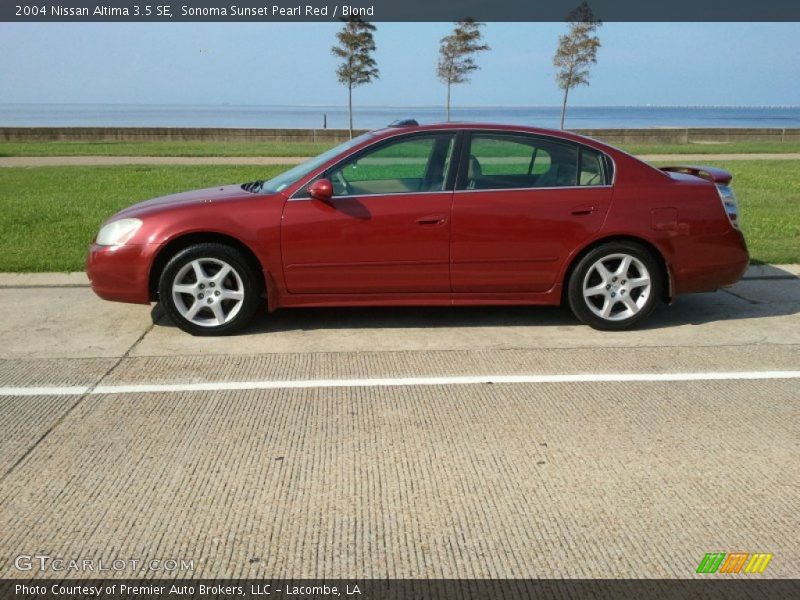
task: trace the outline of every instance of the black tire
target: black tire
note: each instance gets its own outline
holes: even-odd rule
[[[159,300],[166,313],[177,327],[193,335],[202,336],[215,336],[232,334],[240,330],[252,321],[259,309],[263,307],[263,280],[260,275],[238,250],[230,246],[218,243],[199,243],[181,250],[171,258],[162,271],[159,282]],[[187,289],[191,287],[193,292],[173,294],[173,284],[180,284]],[[198,278],[194,265],[195,261],[200,263],[204,278]],[[199,303],[193,321],[187,317],[195,307],[195,302]],[[232,268],[227,276],[221,273],[224,264]],[[244,296],[238,301],[239,291]],[[227,299],[227,294],[238,298]],[[222,281],[214,281],[221,276]],[[213,271],[216,266],[219,270]]]
[[[634,242],[619,241],[606,243],[594,248],[581,258],[572,271],[568,281],[567,294],[568,303],[574,315],[582,322],[598,330],[618,331],[633,328],[649,316],[662,296],[664,274],[659,262],[648,249]],[[619,270],[623,268],[623,259],[619,256],[630,256],[631,260],[625,277],[621,277]],[[648,288],[640,284],[644,279],[640,272],[644,268],[650,283]],[[604,277],[596,266],[599,260],[608,273],[608,277]],[[584,285],[595,294],[588,297],[584,296]],[[604,317],[604,309],[610,305],[608,316]]]

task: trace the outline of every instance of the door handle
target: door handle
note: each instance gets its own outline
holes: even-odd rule
[[[579,206],[572,209],[571,212],[572,215],[587,215],[597,211],[597,207],[594,205],[585,205],[583,206]]]
[[[441,215],[431,215],[433,216],[428,216],[417,219],[417,224],[424,226],[440,225],[445,223],[448,217]]]

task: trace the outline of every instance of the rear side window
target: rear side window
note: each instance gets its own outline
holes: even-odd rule
[[[471,137],[465,178],[463,178],[459,188],[476,190],[576,186],[578,181],[578,146],[533,136],[518,135],[473,133]]]
[[[605,185],[610,182],[610,174],[607,173],[607,164],[603,154],[587,147],[581,147],[580,156],[580,167],[579,172],[578,185],[584,186]]]

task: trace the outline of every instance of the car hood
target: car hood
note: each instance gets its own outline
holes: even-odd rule
[[[239,184],[189,191],[168,195],[137,203],[120,211],[113,216],[108,221],[126,217],[142,217],[156,213],[183,207],[229,201],[251,199],[260,196],[246,191]]]

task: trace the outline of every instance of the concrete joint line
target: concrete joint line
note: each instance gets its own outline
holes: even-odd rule
[[[761,302],[748,298],[731,290],[726,288],[722,288],[722,291],[730,295],[746,302],[752,305],[756,305],[761,304]]]
[[[23,387],[18,389],[27,391],[33,389],[69,390],[68,393],[53,393],[44,395],[65,396],[80,396],[18,459],[0,476],[0,485],[4,482],[7,477],[29,457],[33,452],[55,429],[60,426],[77,407],[89,396],[95,394],[98,385],[111,374],[154,327],[156,323],[152,323],[134,342],[123,355],[119,357],[111,367],[99,377],[95,383],[89,386],[83,386],[59,388],[33,388]],[[9,388],[0,388],[0,396],[28,396],[32,394],[24,392],[20,394],[3,393]]]
[[[615,383],[630,382],[675,382],[800,379],[800,370],[779,371],[657,373],[614,373],[530,375],[491,375],[436,377],[386,378],[264,381],[225,381],[198,383],[164,384],[99,385],[119,363],[118,361],[101,379],[96,385],[89,386],[39,387],[0,387],[0,396],[78,396],[150,393],[166,393],[218,391],[272,390],[359,387],[392,387],[497,384],[595,383],[604,382]]]

